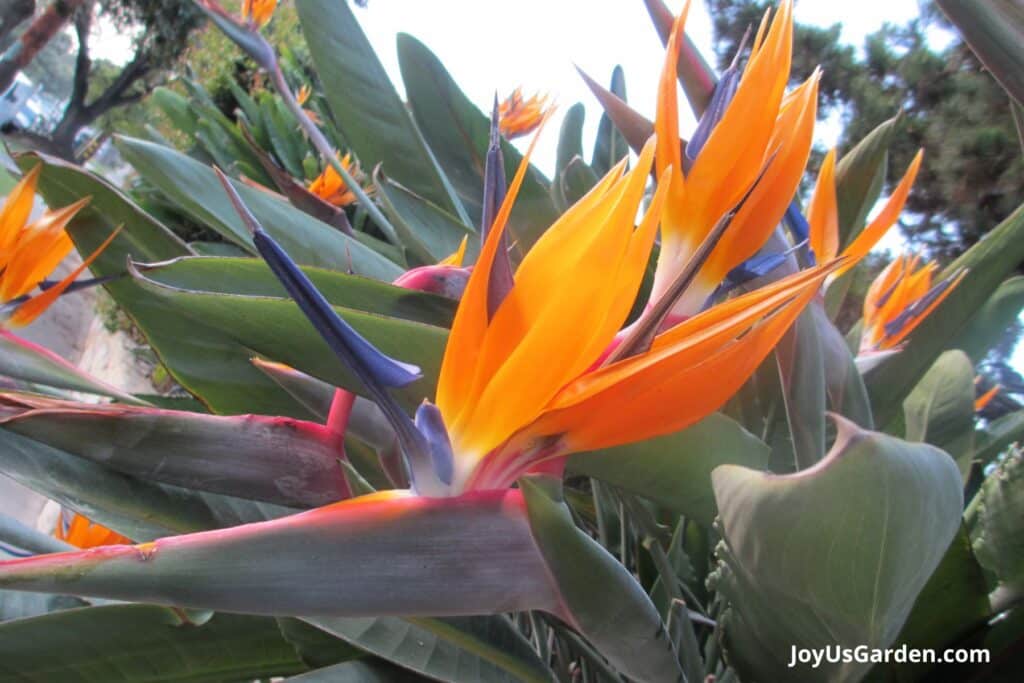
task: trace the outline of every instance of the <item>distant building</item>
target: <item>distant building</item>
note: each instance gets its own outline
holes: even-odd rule
[[[19,73],[12,84],[0,97],[0,126],[7,126],[12,124],[21,129],[28,129],[33,127],[39,114],[29,103],[40,88],[24,75]]]

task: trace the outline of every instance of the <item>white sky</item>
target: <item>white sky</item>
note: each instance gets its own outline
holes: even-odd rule
[[[411,33],[434,51],[469,97],[487,112],[495,91],[502,97],[521,84],[526,92],[548,92],[561,105],[538,148],[536,163],[549,175],[554,165],[555,150],[562,114],[575,103],[582,102],[587,108],[583,147],[589,155],[601,110],[573,67],[575,63],[605,85],[616,63],[624,67],[629,103],[653,119],[657,79],[664,52],[641,0],[517,0],[514,4],[495,0],[370,0],[367,8],[352,8],[400,93],[403,89],[394,43],[397,32]],[[795,21],[825,26],[842,23],[842,41],[861,46],[865,36],[888,22],[903,23],[919,14],[917,0],[861,0],[855,3],[826,0],[796,0]],[[92,47],[96,56],[120,63],[131,53],[131,37],[101,23]],[[711,22],[703,0],[693,0],[686,29],[710,62],[714,62],[711,50]],[[831,146],[839,133],[835,125],[818,125],[817,139]],[[683,0],[667,0],[673,13],[680,10]],[[684,116],[681,122],[685,134],[695,123]]]
[[[583,148],[589,155],[601,110],[574,69],[576,63],[598,81],[606,84],[616,63],[624,68],[629,104],[653,119],[657,80],[663,59],[663,49],[641,0],[518,0],[514,3],[460,0],[370,0],[368,7],[353,10],[397,87],[402,91],[394,38],[399,31],[413,34],[435,52],[468,96],[487,112],[496,89],[502,97],[520,84],[527,91],[550,92],[561,106],[539,146],[536,162],[546,173],[552,170],[561,115],[576,102],[583,102],[587,109]],[[797,0],[795,21],[820,25],[843,24],[842,40],[861,46],[864,36],[879,28],[885,22],[902,23],[920,14],[916,0],[862,0],[852,3],[823,0]],[[711,63],[711,23],[703,0],[693,0],[686,29]],[[820,132],[821,142],[832,144],[837,131]],[[668,0],[669,7],[676,13],[682,6],[681,0]],[[694,125],[692,119],[682,118],[684,132]]]

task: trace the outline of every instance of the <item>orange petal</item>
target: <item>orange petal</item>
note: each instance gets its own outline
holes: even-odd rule
[[[992,401],[1002,388],[1000,384],[996,384],[983,394],[975,399],[974,406],[975,412],[979,412],[982,410]]]
[[[654,157],[653,140],[644,149],[634,169],[624,176],[595,204],[590,197],[569,209],[530,250],[516,273],[515,284],[486,330],[469,395],[477,397],[451,427],[458,452],[483,456],[537,416],[543,407],[563,386],[591,366],[624,322],[642,279],[644,259],[627,259],[638,251],[650,253],[656,221],[644,221],[645,232],[634,231],[634,220]],[[620,296],[628,289],[630,297]]]
[[[833,259],[838,253],[839,241],[838,209],[835,182],[835,163],[836,151],[833,147],[827,154],[822,164],[808,211],[808,220],[810,228],[810,245],[817,260],[823,262]]]
[[[67,276],[57,284],[19,306],[8,321],[9,325],[13,327],[23,326],[31,323],[49,307],[53,304],[56,300],[82,273],[119,234],[123,226],[120,226],[86,259]]]
[[[0,271],[5,267],[19,234],[24,227],[31,213],[38,179],[42,166],[41,162],[25,174],[9,193],[0,212]]]
[[[842,253],[850,259],[844,267],[837,271],[834,277],[838,277],[856,265],[875,245],[896,221],[901,213],[917,174],[923,157],[923,150],[919,150],[915,156],[900,182],[881,211],[861,232]]]
[[[657,139],[656,162],[656,172],[659,176],[671,165],[677,174],[682,175],[681,153],[679,133],[677,78],[677,64],[690,3],[686,0],[680,13],[674,22],[667,46],[664,64],[659,80],[655,126],[655,134]]]
[[[778,117],[768,147],[777,151],[744,204],[734,217],[730,226],[702,269],[694,285],[705,289],[697,306],[701,306],[730,270],[754,255],[764,244],[781,221],[799,186],[811,149],[817,109],[817,94],[820,75],[817,71],[794,91]],[[693,314],[694,310],[676,311],[682,314]],[[832,260],[824,257],[821,262]]]
[[[446,347],[438,382],[436,402],[449,425],[474,398],[466,393],[473,377],[479,351],[488,323],[487,297],[490,274],[500,239],[529,166],[529,161],[547,117],[546,117],[531,142],[510,185],[475,265],[456,313]]]
[[[64,517],[65,511],[58,520],[53,535],[58,539],[82,549],[86,549],[107,545],[133,544],[131,540],[103,526],[93,522],[81,514],[74,513],[71,521],[65,530]]]
[[[571,386],[553,402],[550,413],[545,414],[531,430],[537,433],[566,433],[570,451],[581,451],[610,447],[677,431],[701,419],[723,405],[750,376],[775,345],[805,305],[813,299],[829,269],[819,268],[811,279],[779,301],[775,298],[762,302],[755,311],[744,310],[736,319],[721,321],[716,325],[644,355],[634,357],[585,376]],[[606,373],[617,377],[602,378]]]
[[[86,197],[66,207],[45,213],[42,217],[23,231],[13,249],[0,281],[0,301],[9,301],[26,293],[39,284],[72,250],[73,244],[64,229],[77,212],[89,202],[90,198]]]
[[[687,177],[688,222],[699,244],[718,220],[741,199],[760,173],[770,149],[769,145],[790,72],[792,36],[791,2],[787,0],[781,4],[772,21],[762,48],[751,57],[733,99],[722,118],[711,134]]]

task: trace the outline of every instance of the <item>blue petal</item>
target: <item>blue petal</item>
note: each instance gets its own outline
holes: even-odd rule
[[[454,456],[449,436],[441,413],[437,406],[425,400],[417,410],[415,418],[416,426],[426,439],[432,461],[433,471],[439,480],[446,484],[451,484],[454,473]]]
[[[800,252],[801,259],[806,267],[811,267],[817,264],[815,255],[809,245],[809,233],[810,227],[808,221],[803,215],[795,199],[789,206],[784,216],[784,221],[788,227],[794,239],[802,245]]]
[[[282,284],[328,344],[345,364],[359,375],[361,367],[373,382],[388,387],[403,387],[420,378],[421,374],[417,366],[396,360],[384,354],[364,338],[337,314],[320,292],[277,243],[260,228],[253,233],[254,245]]]
[[[724,115],[736,92],[740,80],[741,74],[735,64],[722,73],[721,77],[716,85],[708,106],[701,117],[697,128],[685,148],[685,155],[691,163],[696,160],[711,134]]]

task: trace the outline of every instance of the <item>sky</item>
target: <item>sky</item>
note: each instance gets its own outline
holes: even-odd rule
[[[502,98],[519,85],[527,92],[550,93],[559,103],[559,111],[538,148],[537,165],[546,172],[553,170],[556,142],[562,114],[577,101],[585,104],[584,149],[589,152],[602,111],[575,70],[576,64],[599,82],[607,83],[614,65],[623,66],[629,103],[653,119],[658,75],[663,61],[664,51],[641,0],[518,0],[514,3],[458,0],[369,0],[368,7],[353,9],[369,39],[401,93],[401,80],[395,48],[395,35],[401,31],[412,34],[434,51],[469,97],[487,112],[495,92]],[[842,22],[842,41],[860,46],[864,37],[888,21],[900,24],[918,15],[917,0],[861,0],[856,3],[840,3],[828,0],[798,0],[795,9],[795,21],[826,26]],[[711,22],[703,0],[693,0],[687,23],[687,31],[711,63]],[[839,130],[822,124],[818,137],[823,144],[833,145]],[[685,117],[681,122],[683,137],[696,123]],[[671,11],[678,12],[683,3],[679,0],[667,0]]]

